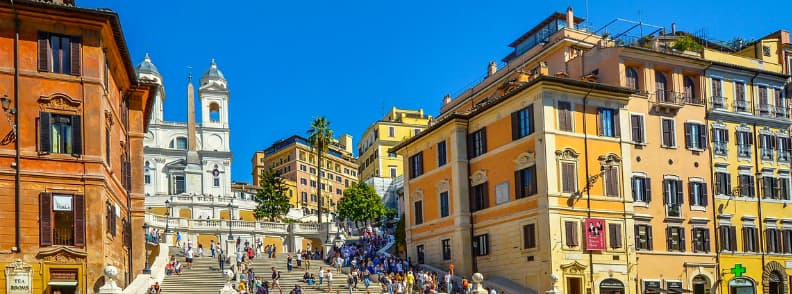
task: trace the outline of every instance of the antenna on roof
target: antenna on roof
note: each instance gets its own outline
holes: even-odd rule
[[[589,27],[593,27],[591,25],[591,22],[589,16],[589,1],[587,0],[585,1],[586,17],[586,22],[588,23]]]

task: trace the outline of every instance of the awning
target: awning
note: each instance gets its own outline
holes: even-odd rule
[[[78,282],[73,280],[50,280],[48,284],[50,286],[57,286],[76,287],[78,284]]]

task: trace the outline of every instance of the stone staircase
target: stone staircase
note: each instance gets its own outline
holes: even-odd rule
[[[224,280],[223,276],[219,270],[217,259],[207,256],[203,257],[194,257],[192,269],[183,269],[182,275],[176,275],[166,276],[161,284],[162,293],[175,294],[216,293],[224,286]],[[175,256],[180,263],[185,266],[184,258],[180,252],[181,248],[171,248],[170,255]]]
[[[341,274],[337,274],[335,269],[332,269],[333,275],[333,285],[332,292],[327,292],[327,285],[325,279],[325,284],[319,286],[318,272],[320,265],[324,270],[329,268],[322,260],[312,260],[310,270],[307,270],[305,262],[303,262],[303,268],[296,268],[296,259],[292,263],[294,267],[292,272],[287,272],[286,261],[286,256],[278,253],[277,258],[270,259],[265,255],[254,258],[251,266],[257,275],[271,282],[271,268],[274,267],[281,272],[280,284],[284,293],[288,293],[297,285],[302,286],[303,293],[336,293],[338,290],[341,293],[349,293],[349,289],[346,284],[349,268],[344,268]],[[308,286],[303,280],[303,276],[306,271],[310,274],[313,274],[316,280],[316,284],[312,286]],[[357,289],[351,293],[360,294],[366,293],[365,285],[362,278],[360,277]],[[382,293],[379,283],[372,282],[368,290],[371,293]],[[270,293],[279,294],[278,290],[270,288]]]

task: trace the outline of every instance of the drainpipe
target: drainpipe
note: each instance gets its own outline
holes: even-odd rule
[[[20,157],[20,145],[19,138],[21,137],[19,133],[20,129],[18,126],[19,124],[20,109],[19,96],[19,42],[20,20],[13,0],[11,0],[11,3],[14,15],[15,30],[14,47],[14,107],[17,113],[14,116],[14,126],[12,126],[16,132],[15,145],[15,215],[15,251],[20,254],[21,250],[21,222],[20,218],[21,202],[20,196],[21,192]]]
[[[587,100],[590,94],[593,89],[593,84],[592,86],[583,98],[583,117],[584,151],[585,172],[586,180],[586,187],[587,199],[586,203],[587,211],[587,218],[591,219],[591,200],[589,180],[590,178],[588,163],[588,145],[587,120],[586,121],[585,116],[587,109]],[[590,281],[592,294],[595,289],[594,281],[593,277],[594,273],[593,264],[593,255],[591,250],[585,250],[588,251]]]
[[[758,229],[757,236],[759,245],[757,249],[759,250],[761,258],[762,265],[764,268],[766,255],[763,245],[764,243],[763,232],[764,230],[762,214],[762,196],[759,195],[758,191],[755,189],[757,200],[758,225]],[[758,150],[757,144],[753,144],[754,150],[755,183],[755,187],[758,188],[760,187],[760,182],[759,177],[761,174],[759,169],[760,167],[759,162],[761,159],[759,155]],[[755,90],[755,79],[759,74],[758,70],[755,75],[751,78],[751,82],[752,96],[759,98],[757,96],[753,95]],[[756,139],[757,129],[755,121],[753,124],[753,131],[752,135]],[[756,103],[752,103],[752,108],[754,108],[754,116],[755,114],[755,107]]]
[[[478,272],[477,263],[477,258],[475,249],[477,249],[473,246],[474,236],[475,238],[474,229],[474,219],[473,215],[474,213],[471,208],[474,200],[470,196],[470,181],[468,178],[468,187],[469,211],[470,233],[472,253],[471,255],[472,261],[472,272],[474,273]],[[470,159],[469,157],[466,163],[468,174],[469,178],[471,174]],[[469,127],[469,119],[467,119],[467,123],[465,124],[465,128],[466,140],[468,135]],[[470,150],[466,150],[469,155]]]

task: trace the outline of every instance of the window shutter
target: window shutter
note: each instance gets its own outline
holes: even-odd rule
[[[754,228],[751,228],[753,235],[753,250],[754,252],[758,252],[759,251],[759,247],[758,228]]]
[[[777,148],[776,143],[777,141],[777,137],[773,135],[771,135],[770,138],[771,149],[775,149]]]
[[[706,252],[710,252],[710,234],[709,229],[703,229],[704,235],[704,251]]]
[[[745,132],[745,136],[747,137],[748,145],[753,145],[754,143],[754,138],[753,133],[747,132]]]
[[[485,127],[480,130],[481,134],[482,148],[482,154],[486,153],[488,149],[487,148],[487,136],[486,127]]]
[[[568,247],[573,247],[574,245],[575,247],[573,238],[574,228],[574,223],[570,221],[566,221],[565,224],[565,242]]]
[[[721,131],[723,132],[724,140],[724,142],[728,142],[729,140],[729,134],[728,130],[723,129],[725,130]]]
[[[741,228],[741,229],[743,237],[743,251],[745,252],[749,252],[751,251],[750,248],[751,243],[749,243],[748,236],[748,228],[746,227]]]
[[[684,228],[679,227],[678,229],[680,236],[679,247],[681,252],[685,252],[686,248],[685,233],[685,232]]]
[[[79,246],[77,247],[85,246],[85,204],[84,195],[74,195],[73,198],[74,204],[73,202],[74,224],[74,246]]]
[[[698,127],[700,131],[699,132],[699,138],[700,148],[705,149],[707,148],[707,137],[706,126],[704,125],[698,125],[695,127]]]
[[[648,250],[653,250],[653,241],[652,228],[651,226],[647,226],[646,231],[647,231],[648,241]]]
[[[708,206],[708,186],[706,183],[702,183],[701,186],[701,193],[702,197],[701,202],[702,202],[702,206]]]
[[[489,206],[489,199],[488,190],[489,192],[488,186],[488,182],[486,182],[482,184],[482,189],[483,189],[482,193],[483,197],[482,196],[483,201],[481,209],[488,208]]]
[[[741,137],[741,135],[739,131],[735,131],[735,145],[740,145]]]
[[[632,137],[632,141],[636,143],[643,143],[643,141],[640,132],[640,119],[641,117],[636,115],[632,115],[631,117]]]
[[[511,126],[512,140],[516,140],[520,138],[519,133],[520,124],[519,117],[519,111],[516,111],[511,113]]]
[[[80,115],[71,115],[72,137],[72,155],[79,157],[83,152],[82,136],[81,119]]]
[[[50,57],[49,49],[50,51],[49,42],[49,34],[45,32],[38,32],[38,71],[44,72],[48,72],[50,67],[49,64],[49,55]]]
[[[643,178],[645,192],[645,196],[646,202],[651,202],[651,182],[650,178]]]
[[[619,109],[613,109],[613,113],[612,117],[613,123],[614,133],[615,137],[620,137],[620,126]]]
[[[572,223],[571,221],[572,227],[572,232],[571,236],[572,236],[573,245],[571,246],[577,246],[579,245],[578,236],[578,223],[577,221],[573,221]]]
[[[670,184],[670,180],[665,180],[665,178],[662,182],[663,190],[663,204],[665,205],[669,204],[671,197],[669,194],[670,194],[670,191],[668,189]]]
[[[529,124],[528,127],[528,134],[532,134],[533,133],[535,129],[534,118],[534,110],[533,105],[529,105],[527,109],[527,112],[528,116],[526,119],[527,123]]]
[[[615,244],[616,244],[615,248],[622,248],[622,238],[621,225],[619,224],[615,224],[613,225],[614,229],[611,233],[611,235],[615,235]]]
[[[683,200],[683,184],[681,180],[677,180],[675,183],[676,187],[676,204],[680,205],[684,203]]]
[[[686,123],[684,124],[685,134],[685,145],[687,148],[691,148],[693,147],[692,144],[692,126],[690,123]]]
[[[619,248],[618,245],[616,230],[616,225],[614,224],[608,224],[608,231],[607,233],[609,241],[609,244],[611,248]]]
[[[53,241],[52,222],[52,200],[51,193],[43,192],[38,196],[40,197],[39,201],[40,233],[40,246],[51,246]]]
[[[597,113],[597,134],[601,136],[603,135],[603,120],[602,111],[600,108]]]
[[[474,134],[468,134],[467,137],[467,151],[468,157],[469,159],[475,157],[472,155],[476,154],[474,152]]]
[[[516,171],[514,172],[515,182],[515,198],[518,199],[524,197],[525,193],[523,185],[524,185],[522,182],[521,171]]]
[[[637,201],[637,197],[634,197],[637,195],[636,186],[636,181],[640,181],[641,180],[639,177],[635,176],[634,175],[631,179],[631,192],[633,196],[633,201]]]
[[[71,74],[80,76],[81,72],[81,37],[71,37],[70,59],[71,67]]]
[[[671,251],[673,247],[672,236],[672,229],[671,227],[667,227],[666,230],[667,246],[667,250],[670,251]]]
[[[636,250],[640,250],[641,249],[640,242],[641,238],[640,233],[640,225],[634,225],[634,230],[635,246]]]
[[[51,114],[47,112],[40,112],[39,125],[40,125],[39,130],[39,148],[40,148],[39,152],[44,153],[50,153],[51,149]]]

